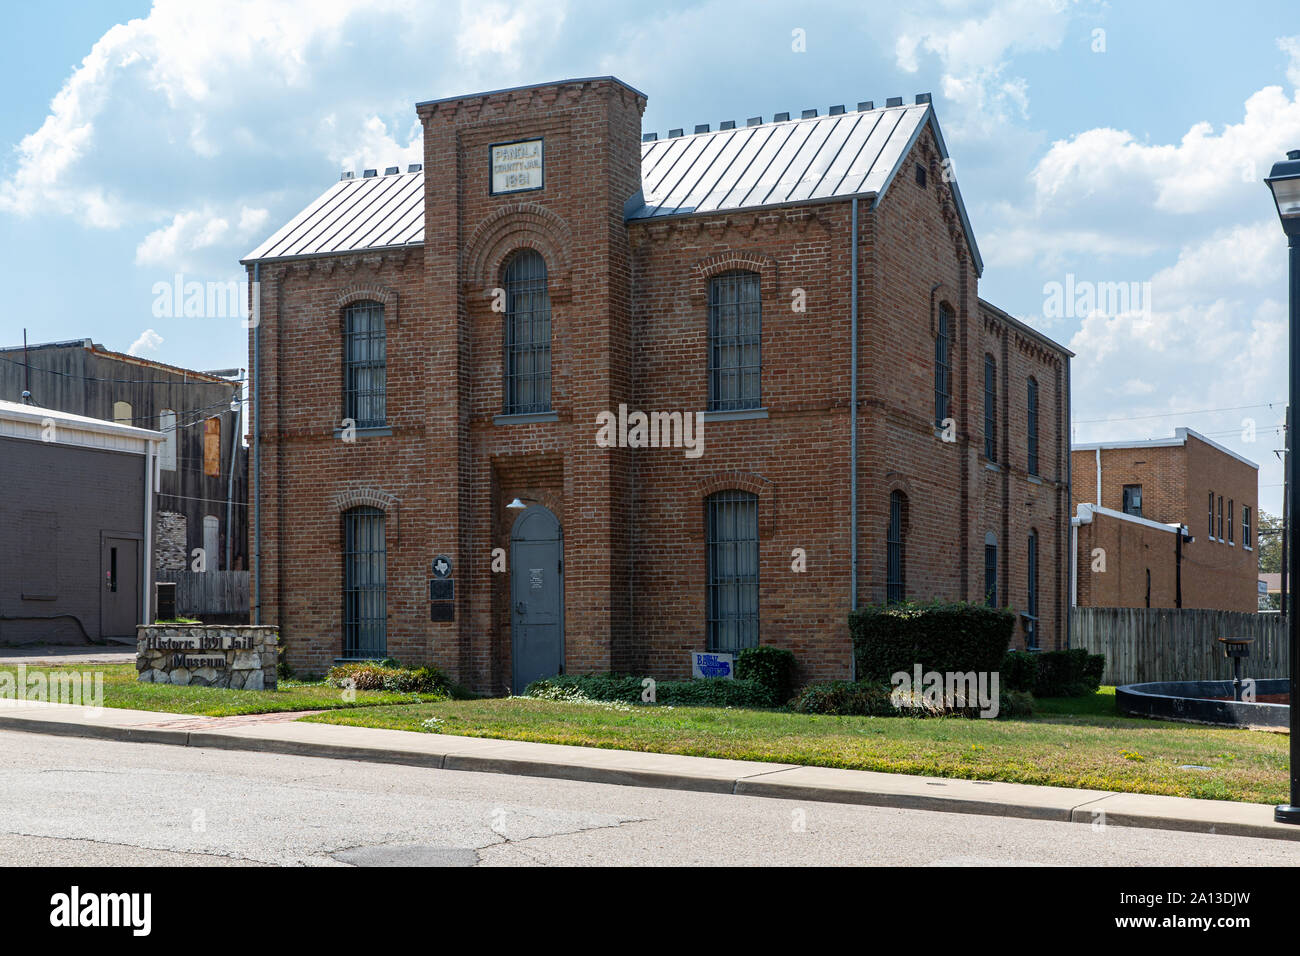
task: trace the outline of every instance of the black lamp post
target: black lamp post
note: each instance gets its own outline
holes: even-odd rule
[[[1296,409],[1300,400],[1300,149],[1287,152],[1287,160],[1276,163],[1265,181],[1271,189],[1280,219],[1289,244],[1289,406]],[[1290,799],[1288,805],[1275,807],[1275,821],[1285,823],[1300,824],[1300,731],[1295,718],[1296,709],[1300,706],[1297,675],[1300,668],[1300,617],[1291,608],[1286,615],[1289,642],[1290,676]],[[1291,555],[1298,555],[1296,529],[1300,511],[1300,482],[1288,482],[1287,509],[1293,519],[1288,530],[1288,550]],[[1290,600],[1295,601],[1293,588]]]

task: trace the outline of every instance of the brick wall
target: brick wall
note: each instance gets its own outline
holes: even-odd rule
[[[426,241],[422,248],[264,265],[262,272],[263,622],[281,626],[293,666],[321,671],[341,652],[341,510],[364,497],[388,513],[388,653],[407,662],[433,661],[476,689],[503,694],[511,685],[510,574],[492,571],[493,548],[509,551],[513,497],[540,501],[556,514],[563,530],[566,670],[640,670],[665,678],[689,674],[688,652],[706,648],[704,499],[715,491],[737,487],[759,496],[761,641],[794,650],[806,678],[844,677],[849,668],[850,203],[824,203],[624,224],[623,203],[639,186],[642,97],[616,81],[595,80],[444,101],[418,107],[425,134]],[[982,599],[985,534],[995,532],[1002,545],[1004,603],[1025,605],[1024,545],[1031,527],[1039,532],[1039,631],[1044,647],[1063,643],[1062,531],[1066,353],[978,299],[973,264],[927,129],[908,160],[933,168],[927,188],[902,175],[880,205],[860,204],[859,600],[883,599],[889,492],[907,493],[906,596]],[[704,456],[690,459],[679,449],[607,449],[595,443],[597,413],[619,409],[693,412],[707,407],[708,278],[736,267],[759,273],[762,291],[762,418],[706,422]],[[551,303],[553,420],[502,423],[502,317],[491,305],[508,254],[522,246],[539,250],[546,262]],[[388,321],[388,414],[391,432],[346,445],[333,435],[342,413],[340,310],[357,296],[383,301]],[[546,189],[494,197],[487,183],[489,144],[539,136],[545,139]],[[934,314],[940,300],[954,309],[954,443],[943,442],[933,424]],[[990,470],[982,457],[983,360],[993,348],[1007,379],[1001,409],[1007,463]],[[429,622],[428,564],[437,553],[453,557],[457,619]],[[1023,381],[1031,374],[1040,380],[1040,477],[1025,475]],[[791,570],[794,549],[806,552],[806,573]],[[793,291],[804,291],[804,312],[791,308]]]

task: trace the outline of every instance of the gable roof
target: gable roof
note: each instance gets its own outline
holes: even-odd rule
[[[678,136],[641,143],[642,187],[625,205],[625,219],[630,222],[862,197],[879,204],[923,130],[931,129],[942,161],[949,156],[928,96],[913,106],[897,105]],[[423,170],[341,180],[244,258],[241,263],[396,248],[424,243]],[[978,275],[984,267],[956,181],[949,184]]]

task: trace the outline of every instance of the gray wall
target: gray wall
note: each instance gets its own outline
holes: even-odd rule
[[[175,410],[181,423],[195,423],[178,430],[177,471],[161,470],[155,510],[186,515],[186,555],[203,545],[203,516],[217,516],[220,525],[219,556],[209,556],[209,570],[224,569],[226,537],[231,534],[233,567],[248,569],[247,471],[248,457],[241,440],[236,452],[231,529],[226,520],[233,433],[238,418],[228,408],[234,384],[199,382],[181,372],[143,365],[90,350],[78,342],[31,347],[24,358],[23,349],[0,349],[0,399],[19,403],[25,383],[29,380],[34,405],[111,421],[115,401],[130,402],[135,426],[157,430],[162,409]],[[210,476],[204,473],[203,418],[221,418],[220,475]]]
[[[140,535],[143,531],[145,456],[43,442],[0,437],[0,644],[19,644],[32,642],[75,643],[100,639],[101,531]],[[25,600],[22,595],[23,580],[35,577],[49,581],[48,600]]]

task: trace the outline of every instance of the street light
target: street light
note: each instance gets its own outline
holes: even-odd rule
[[[1300,398],[1300,149],[1287,152],[1287,160],[1275,163],[1265,181],[1271,190],[1289,247],[1289,406],[1295,409]],[[1287,612],[1290,679],[1290,742],[1289,747],[1290,803],[1275,808],[1275,822],[1300,824],[1300,731],[1294,715],[1300,704],[1298,674],[1300,667],[1300,614]],[[1288,531],[1288,552],[1298,556],[1296,528],[1300,512],[1300,482],[1287,482],[1287,509],[1292,518]],[[1289,599],[1295,602],[1294,589]]]

